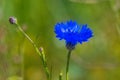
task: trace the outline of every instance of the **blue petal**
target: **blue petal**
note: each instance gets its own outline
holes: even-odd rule
[[[81,44],[84,42],[87,42],[93,35],[93,33],[91,29],[89,28],[88,28],[87,24],[81,25],[82,26],[78,25],[75,21],[69,20],[71,21],[67,21],[63,23],[64,22],[58,23],[55,25],[55,29],[54,32],[56,33],[56,37],[60,39],[58,40],[60,40],[64,39],[67,45],[68,45],[68,43],[71,43],[69,44],[75,46],[78,42]]]

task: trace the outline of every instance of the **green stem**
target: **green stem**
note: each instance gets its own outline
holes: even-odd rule
[[[23,30],[18,24],[16,24],[18,29],[19,29],[22,34],[31,42],[34,47],[36,51],[39,55],[43,64],[44,69],[48,80],[49,80],[50,75],[47,64],[45,57],[44,51],[40,52],[39,49],[33,41]]]
[[[70,49],[67,56],[67,60],[66,71],[66,80],[68,80],[69,76],[68,72],[69,74],[69,65],[71,53],[71,51]]]

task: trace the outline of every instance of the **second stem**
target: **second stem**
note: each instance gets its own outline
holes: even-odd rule
[[[69,76],[68,72],[69,74],[69,65],[71,53],[71,50],[68,51],[67,59],[66,72],[66,80],[68,80]]]
[[[18,24],[16,24],[18,29],[19,29],[26,38],[31,42],[34,47],[36,51],[39,55],[42,61],[45,72],[48,80],[50,80],[50,75],[47,64],[45,57],[45,55],[43,51],[41,52],[40,53],[39,49],[33,41],[23,30]]]

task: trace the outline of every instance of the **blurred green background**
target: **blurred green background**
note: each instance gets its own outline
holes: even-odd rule
[[[85,24],[87,23],[94,33],[94,37],[88,42],[81,45],[77,45],[75,50],[73,51],[70,62],[70,80],[120,80],[120,0],[0,0],[0,80],[46,80],[45,73],[44,73],[42,64],[39,55],[36,53],[34,48],[28,40],[17,30],[15,26],[11,25],[8,21],[9,17],[13,16],[17,17],[19,23],[26,33],[34,40],[38,47],[42,47],[44,48],[49,68],[52,72],[52,80],[58,80],[59,73],[62,71],[63,73],[63,80],[65,79],[65,71],[67,51],[65,47],[64,41],[59,41],[59,40],[55,38],[54,29],[54,25],[58,22],[64,21],[72,19],[72,20],[76,20],[79,24]]]

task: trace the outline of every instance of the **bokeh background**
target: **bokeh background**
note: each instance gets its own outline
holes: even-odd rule
[[[54,25],[58,22],[69,20],[74,20],[78,22],[80,24],[88,24],[91,29],[93,30],[94,34],[94,36],[89,42],[77,45],[75,50],[73,51],[70,62],[70,80],[120,80],[120,0],[0,0],[0,80],[46,80],[45,74],[43,68],[39,55],[36,53],[34,48],[30,42],[17,30],[17,28],[9,23],[8,20],[10,16],[14,16],[17,17],[19,23],[25,32],[31,37],[38,47],[43,47],[45,51],[46,56],[48,65],[52,73],[52,80],[58,80],[59,73],[62,71],[63,73],[63,80],[65,80],[65,73],[66,61],[67,51],[65,47],[64,41],[59,41],[59,40],[55,38],[54,29]]]

